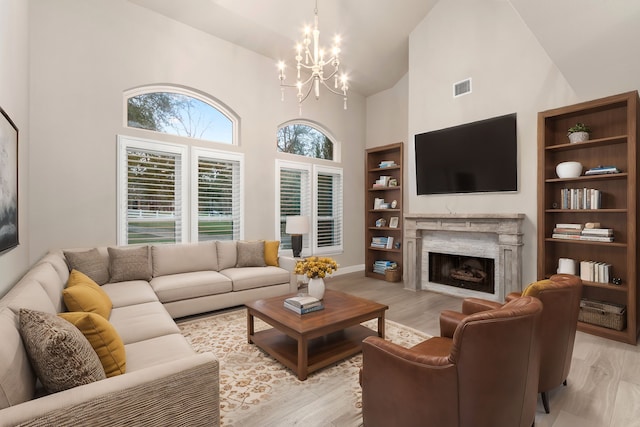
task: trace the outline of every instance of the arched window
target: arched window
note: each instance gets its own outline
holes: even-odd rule
[[[291,122],[280,127],[277,134],[277,148],[279,152],[289,153],[313,158],[329,160],[336,160],[336,145],[332,139],[322,130],[310,124],[302,122]]]
[[[184,137],[204,140],[226,144],[237,144],[237,118],[225,107],[220,103],[199,93],[182,88],[166,86],[146,86],[129,91],[125,94],[126,108],[126,126]]]

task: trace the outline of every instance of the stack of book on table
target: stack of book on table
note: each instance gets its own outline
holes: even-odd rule
[[[322,310],[324,307],[321,300],[311,296],[296,296],[285,299],[284,303],[284,307],[295,312],[299,314],[304,314],[320,310]]]

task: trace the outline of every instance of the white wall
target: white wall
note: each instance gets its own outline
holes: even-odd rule
[[[507,0],[450,0],[439,2],[410,36],[409,93],[409,133],[411,140],[408,145],[409,172],[407,213],[526,213],[525,223],[523,280],[525,284],[536,279],[536,246],[537,112],[577,102],[572,89]],[[414,149],[413,135],[513,112],[517,113],[518,161],[518,191],[514,193],[502,193],[416,196]],[[455,99],[452,95],[452,84],[470,77],[473,82],[472,93]]]
[[[408,89],[409,77],[406,73],[393,87],[389,89],[368,97],[366,101],[367,110],[366,131],[366,147],[369,148],[402,141],[407,145],[408,115]]]
[[[19,208],[19,246],[4,253],[0,254],[0,296],[4,294],[19,278],[27,270],[29,263],[29,229],[28,208],[29,186],[28,174],[29,142],[29,74],[28,2],[23,0],[0,0],[0,105],[11,118],[19,130],[18,165],[19,173],[18,178],[19,192],[18,196]]]
[[[281,103],[275,61],[244,49],[122,0],[31,0],[32,148],[31,152],[32,208],[31,226],[32,262],[51,248],[108,245],[116,244],[116,135],[125,133],[146,138],[147,132],[124,129],[122,91],[138,86],[156,83],[182,85],[200,90],[220,100],[241,117],[240,146],[231,149],[245,153],[246,165],[245,198],[245,239],[275,238],[275,136],[278,125],[299,117],[294,93],[289,93],[285,102]],[[342,98],[324,92],[319,101],[307,100],[303,106],[303,118],[320,123],[341,142],[345,185],[345,254],[335,257],[342,266],[361,264],[364,257],[362,216],[363,208],[363,161],[365,118],[365,99],[355,93],[350,94],[348,111],[342,110]],[[230,148],[202,142],[196,145]]]

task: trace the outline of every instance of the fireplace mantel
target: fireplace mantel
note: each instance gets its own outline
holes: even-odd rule
[[[405,288],[412,290],[430,289],[458,296],[480,296],[502,302],[508,293],[521,290],[522,272],[522,244],[523,239],[522,226],[525,214],[441,214],[409,213],[404,216],[406,261],[406,275]],[[465,240],[460,246],[472,245],[477,241],[476,251],[482,250],[482,245],[486,244],[486,239],[491,239],[491,244],[495,252],[496,272],[496,289],[495,294],[479,295],[474,291],[467,291],[456,288],[438,286],[428,283],[428,275],[424,278],[423,253],[429,246],[429,239],[436,237],[440,239]]]

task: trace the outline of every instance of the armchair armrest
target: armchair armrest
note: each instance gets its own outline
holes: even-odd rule
[[[522,293],[520,292],[512,292],[507,295],[505,299],[505,302],[509,302],[513,300],[522,296]]]
[[[453,338],[454,333],[457,327],[462,320],[469,315],[449,310],[443,310],[440,314],[440,333],[441,337]]]
[[[425,420],[429,420],[430,425],[452,425],[452,420],[458,420],[458,403],[457,368],[445,357],[435,356],[413,351],[376,337],[368,337],[363,342],[363,362],[361,376],[363,411],[363,420],[365,426],[416,425],[424,425]],[[400,412],[399,407],[403,408]]]
[[[464,298],[462,305],[462,312],[467,315],[474,314],[479,312],[497,309],[501,308],[504,304],[493,301],[477,298]]]
[[[84,385],[29,401],[0,410],[0,426],[62,426],[81,425],[91,419],[91,425],[103,427],[118,425],[156,426],[160,423],[166,425],[219,426],[219,386],[218,361],[212,353],[202,353],[191,357],[154,366]]]

